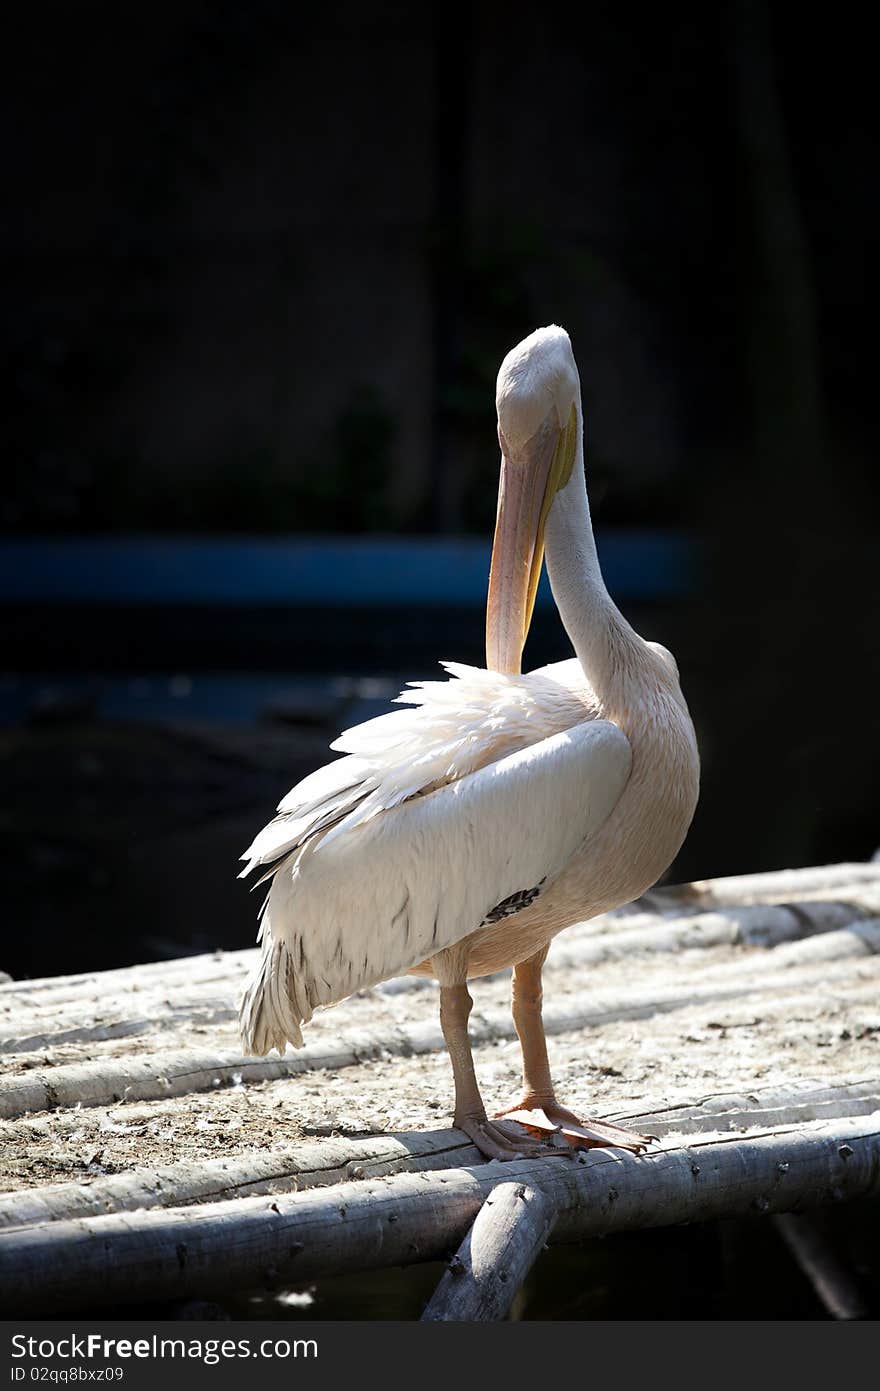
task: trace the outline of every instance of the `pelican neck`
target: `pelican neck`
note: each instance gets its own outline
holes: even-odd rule
[[[581,666],[602,705],[611,712],[627,704],[626,690],[644,663],[644,644],[618,609],[604,584],[594,537],[585,480],[582,436],[580,437],[570,480],[558,493],[547,517],[545,554],[552,592],[562,621]],[[578,399],[578,418],[582,418]]]

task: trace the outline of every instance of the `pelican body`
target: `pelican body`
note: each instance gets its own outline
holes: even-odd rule
[[[302,1045],[302,1028],[315,1010],[405,971],[433,975],[440,983],[441,1021],[456,1084],[455,1121],[488,1157],[570,1152],[569,1145],[613,1144],[639,1151],[648,1138],[601,1121],[577,1118],[559,1104],[553,1091],[541,1018],[541,970],[550,942],[565,927],[632,901],[658,880],[682,845],[698,798],[699,762],[695,736],[672,654],[635,633],[613,602],[601,578],[585,485],[580,384],[568,334],[553,326],[536,331],[511,351],[500,366],[496,395],[501,462],[498,509],[488,591],[485,670],[445,662],[448,680],[413,684],[397,698],[406,707],[348,730],[331,746],[345,755],[298,783],[242,858],[271,881],[260,923],[261,959],[241,1002],[242,1043],[251,1053]],[[513,1016],[523,1051],[523,1096],[497,1118],[488,1119],[477,1085],[467,1030],[471,1002],[466,980],[513,966]],[[521,659],[545,552],[553,596],[576,655],[523,675]]]

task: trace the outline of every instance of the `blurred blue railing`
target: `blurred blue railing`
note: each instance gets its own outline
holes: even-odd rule
[[[0,603],[48,604],[273,606],[482,605],[485,598],[490,552],[489,538],[283,537],[186,538],[155,536],[15,539],[0,543]],[[700,568],[696,543],[683,532],[615,529],[597,533],[600,559],[609,591],[619,599],[659,600],[680,597],[694,589]],[[553,602],[545,573],[536,600],[542,606]]]

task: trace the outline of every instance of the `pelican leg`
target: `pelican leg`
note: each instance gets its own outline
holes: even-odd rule
[[[467,987],[467,951],[455,946],[437,955],[432,963],[440,983],[440,1009],[441,1027],[452,1065],[455,1090],[454,1125],[468,1136],[486,1158],[504,1160],[541,1155],[548,1153],[547,1140],[533,1139],[517,1122],[489,1121],[477,1082],[468,1030],[468,1021],[473,1002]],[[552,1152],[565,1153],[565,1149],[557,1148]]]
[[[533,1135],[554,1135],[575,1148],[606,1146],[623,1148],[639,1154],[655,1138],[605,1122],[580,1118],[557,1102],[551,1077],[542,1014],[542,970],[550,944],[531,957],[514,966],[512,985],[512,1014],[522,1050],[523,1066],[523,1099],[498,1115],[518,1121]]]
[[[555,1104],[555,1096],[550,1071],[542,1014],[543,991],[542,982],[542,970],[549,948],[548,944],[532,957],[514,966],[512,980],[512,1015],[522,1051],[523,1081],[523,1097],[521,1107],[527,1109]]]

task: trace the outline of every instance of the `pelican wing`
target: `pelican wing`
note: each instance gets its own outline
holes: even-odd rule
[[[504,730],[495,730],[499,756],[487,762],[488,739],[467,741],[468,725],[444,742],[435,692],[428,700],[431,712],[415,745],[411,725],[420,711],[407,713],[409,737],[402,722],[394,727],[412,766],[416,751],[424,763],[411,776],[402,798],[400,768],[389,778],[388,723],[396,716],[385,716],[343,736],[341,744],[361,750],[305,779],[281,805],[287,808],[246,853],[252,864],[286,855],[274,871],[261,926],[262,960],[241,1004],[244,1046],[257,1053],[302,1042],[301,1027],[317,1009],[417,964],[526,903],[557,876],[585,840],[600,830],[629,778],[632,751],[624,733],[610,722],[586,718],[583,699],[567,708],[579,710],[579,722],[541,737],[541,727],[565,717],[560,707],[548,712],[546,690],[532,686],[530,700],[542,695],[543,717],[531,719],[528,743],[515,717],[508,722],[506,741],[517,746],[506,753]],[[500,678],[486,674],[522,688],[532,677]],[[372,756],[366,751],[370,739],[378,740]]]
[[[264,828],[241,858],[248,862],[240,877],[244,877],[257,866],[270,865],[299,850],[320,833],[325,843],[409,799],[456,780],[498,759],[593,716],[594,706],[578,662],[569,660],[525,674],[509,675],[449,662],[442,663],[452,680],[413,682],[394,701],[415,707],[385,714],[343,732],[330,747],[349,755],[319,769],[296,785],[278,805],[278,816]]]

